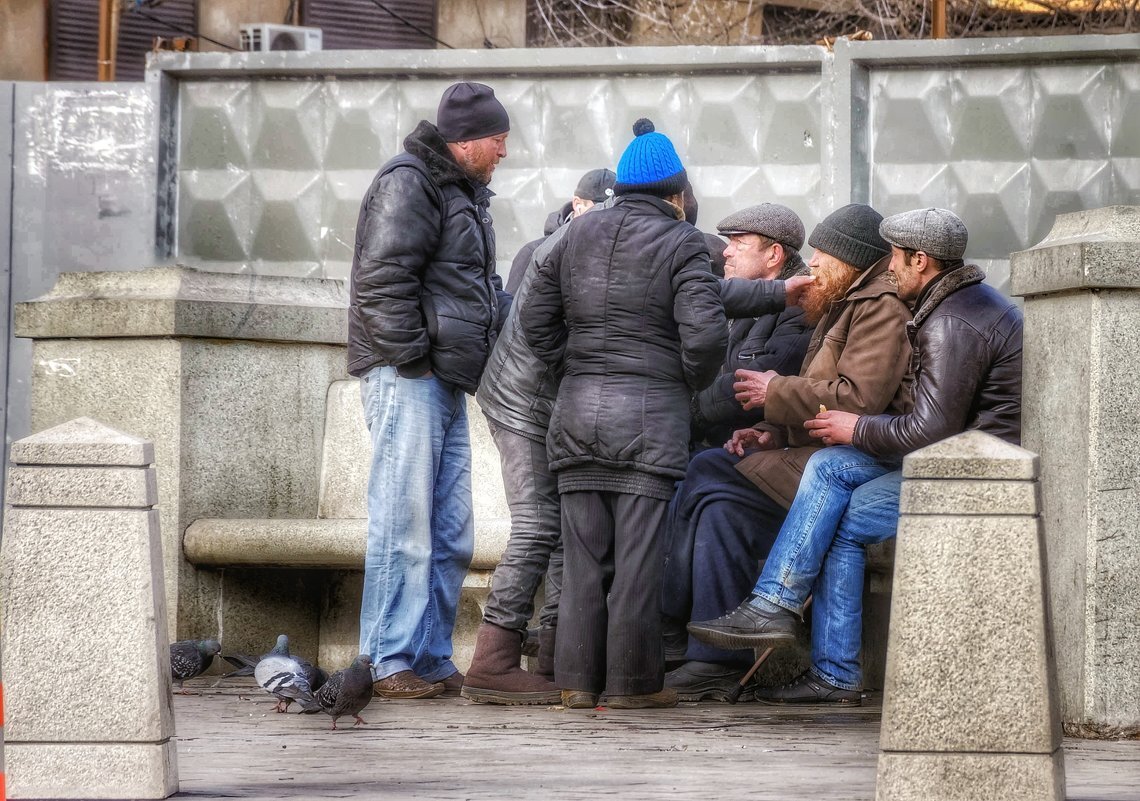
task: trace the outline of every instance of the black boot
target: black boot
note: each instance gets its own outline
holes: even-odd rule
[[[539,633],[539,649],[534,674],[553,682],[554,678],[554,663],[555,655],[556,627],[543,627]]]

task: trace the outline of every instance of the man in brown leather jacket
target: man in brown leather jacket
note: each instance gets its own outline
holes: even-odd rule
[[[810,435],[831,446],[811,456],[794,502],[750,598],[721,619],[690,624],[689,631],[700,640],[728,648],[750,648],[792,641],[807,595],[813,592],[812,667],[787,686],[755,690],[760,700],[780,704],[796,703],[857,705],[861,702],[859,662],[864,546],[894,536],[899,516],[900,462],[902,455],[968,429],[984,431],[1019,445],[1021,409],[1022,319],[1017,306],[985,283],[982,270],[962,262],[968,236],[962,221],[949,210],[932,208],[908,212],[884,219],[880,231],[892,247],[890,268],[897,278],[899,298],[913,302],[916,317],[906,328],[912,344],[916,380],[914,409],[902,415],[822,411],[804,423]]]
[[[803,430],[803,422],[824,406],[863,414],[902,413],[908,409],[909,392],[904,380],[910,364],[905,329],[912,315],[897,295],[893,277],[887,270],[889,246],[879,235],[880,215],[867,205],[851,204],[832,213],[813,229],[807,243],[816,249],[809,264],[816,279],[800,302],[810,321],[818,322],[798,377],[738,370],[738,399],[748,399],[745,408],[764,406],[765,422],[736,432],[724,449],[705,450],[692,460],[671,507],[672,538],[692,537],[692,562],[671,558],[666,562],[663,607],[667,659],[685,661],[666,676],[666,686],[677,690],[682,700],[725,699],[753,659],[749,651],[717,648],[682,637],[687,620],[707,620],[732,609],[746,597],[792,501],[805,463],[820,444]],[[668,637],[681,626],[682,638]]]

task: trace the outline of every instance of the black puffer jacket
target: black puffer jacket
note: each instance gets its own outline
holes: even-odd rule
[[[612,207],[593,211],[577,219],[539,263],[529,296],[519,312],[522,328],[535,353],[549,365],[565,364],[547,440],[552,471],[591,465],[617,470],[631,470],[671,480],[683,477],[688,457],[689,395],[710,383],[725,355],[727,328],[717,282],[710,272],[707,247],[699,231],[676,217],[676,208],[662,199],[647,195],[631,194],[617,198]]]
[[[377,174],[362,202],[356,233],[349,313],[348,364],[350,374],[360,376],[376,365],[392,365],[405,377],[416,377],[431,369],[437,377],[473,394],[510,302],[495,271],[495,236],[488,206],[492,193],[485,186],[473,184],[456,164],[434,125],[424,121],[404,140],[405,152],[389,161]]]
[[[983,282],[984,272],[970,264],[942,275],[919,300],[919,307],[907,330],[913,348],[912,367],[916,374],[913,410],[903,416],[877,415],[860,417],[855,427],[853,444],[868,454],[881,457],[902,455],[967,430],[981,430],[1014,444],[1020,444],[1022,381],[1022,314],[1014,303]]]

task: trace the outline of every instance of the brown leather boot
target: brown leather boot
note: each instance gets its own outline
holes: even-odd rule
[[[475,652],[461,691],[461,696],[476,703],[511,705],[557,705],[561,699],[560,691],[553,683],[520,667],[522,641],[519,633],[484,622],[478,630]]]
[[[543,627],[539,632],[539,647],[534,674],[554,682],[554,667],[556,632],[556,627]]]

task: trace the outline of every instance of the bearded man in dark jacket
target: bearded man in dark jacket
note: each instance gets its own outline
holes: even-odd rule
[[[963,222],[949,210],[928,207],[884,219],[879,231],[892,248],[890,269],[897,279],[899,297],[914,304],[914,318],[907,328],[916,375],[913,409],[904,414],[857,414],[830,410],[804,422],[810,434],[828,445],[810,458],[794,501],[752,594],[736,609],[720,619],[689,624],[693,636],[718,646],[732,648],[768,646],[793,641],[807,595],[814,590],[811,668],[786,686],[756,690],[759,700],[780,704],[810,703],[855,706],[861,704],[861,608],[865,546],[895,536],[899,517],[900,465],[904,454],[967,430],[984,431],[1013,444],[1020,444],[1022,367],[1022,315],[1014,303],[983,283],[983,271],[962,261],[968,236]]]
[[[566,707],[594,707],[603,689],[615,709],[675,706],[677,694],[663,689],[663,669],[657,601],[660,590],[664,518],[675,480],[683,476],[688,455],[689,397],[711,382],[724,356],[728,336],[723,307],[702,234],[684,220],[680,201],[686,173],[670,141],[644,119],[634,124],[635,137],[618,162],[615,204],[580,217],[538,265],[530,296],[520,310],[521,325],[535,353],[548,364],[562,366],[563,374],[547,437],[550,468],[558,476],[565,555],[564,575],[554,672]]]
[[[474,393],[510,302],[495,272],[495,235],[488,207],[492,194],[487,186],[498,161],[506,156],[509,117],[489,86],[458,82],[443,93],[435,126],[424,120],[404,141],[405,151],[381,167],[363,200],[357,227],[351,282],[348,355],[349,373],[360,378],[364,412],[374,449],[367,497],[369,518],[359,652],[371,655],[376,694],[388,698],[420,698],[459,693],[463,680],[452,662],[452,637],[461,585],[472,556],[474,537],[471,491],[471,454],[464,393]]]

